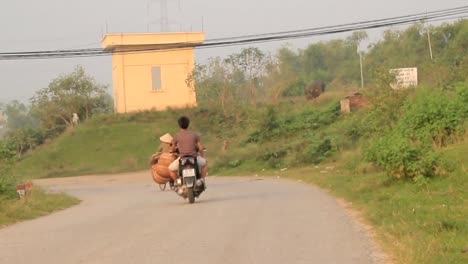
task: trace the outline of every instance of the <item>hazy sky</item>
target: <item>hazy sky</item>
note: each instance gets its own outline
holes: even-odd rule
[[[169,18],[172,31],[201,31],[203,26],[207,39],[222,37],[310,28],[418,13],[462,6],[468,4],[468,0],[329,0],[322,1],[302,0],[290,0],[286,1],[274,0],[169,0]],[[0,4],[0,52],[99,47],[104,32],[143,32],[160,30],[159,2],[155,0],[148,6],[149,0],[74,0],[7,1],[2,0]],[[87,72],[100,82],[111,86],[111,61],[110,57],[42,60],[0,61],[0,102],[6,102],[15,99],[26,101],[39,89],[46,87],[50,81],[61,73],[71,72],[77,64],[84,66]],[[263,49],[273,50],[287,43],[294,48],[301,48],[324,38],[312,38],[255,45]],[[196,51],[196,58],[200,63],[212,56],[223,56],[237,51],[242,47],[231,47],[200,50]],[[371,41],[377,39],[380,31],[371,32]],[[330,35],[326,39],[336,38],[344,36]]]

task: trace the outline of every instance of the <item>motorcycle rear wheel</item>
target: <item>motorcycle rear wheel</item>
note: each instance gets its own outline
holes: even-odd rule
[[[187,188],[187,195],[189,202],[190,204],[191,202],[191,204],[195,202],[195,199],[193,187],[189,187],[191,188]]]

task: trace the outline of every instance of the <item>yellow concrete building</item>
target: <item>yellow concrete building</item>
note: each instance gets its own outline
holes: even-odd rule
[[[181,43],[202,43],[204,39],[204,34],[200,32],[191,32],[187,33],[146,33],[124,34],[107,34],[102,41],[102,48],[113,51],[112,64],[114,106],[117,113],[123,113],[146,110],[163,110],[169,107],[179,108],[177,107],[196,106],[196,95],[194,90],[187,86],[186,81],[187,77],[194,68],[194,49],[190,48],[163,50],[150,50],[160,45],[171,45]]]

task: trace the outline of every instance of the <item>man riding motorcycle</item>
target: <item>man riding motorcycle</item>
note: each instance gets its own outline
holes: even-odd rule
[[[174,137],[172,141],[172,147],[171,152],[175,152],[177,148],[178,150],[179,157],[173,162],[169,165],[170,176],[174,181],[177,185],[178,174],[177,173],[179,169],[179,162],[180,158],[188,156],[196,158],[198,166],[198,168],[201,168],[201,180],[206,187],[205,179],[207,172],[207,162],[204,156],[204,152],[203,147],[201,143],[200,138],[196,133],[188,129],[190,122],[189,117],[183,116],[178,119],[178,123],[180,130]]]

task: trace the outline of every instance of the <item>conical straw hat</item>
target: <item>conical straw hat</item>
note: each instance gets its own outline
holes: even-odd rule
[[[172,144],[173,137],[168,133],[166,133],[166,134],[160,137],[160,141],[166,143],[170,144],[171,142]]]

